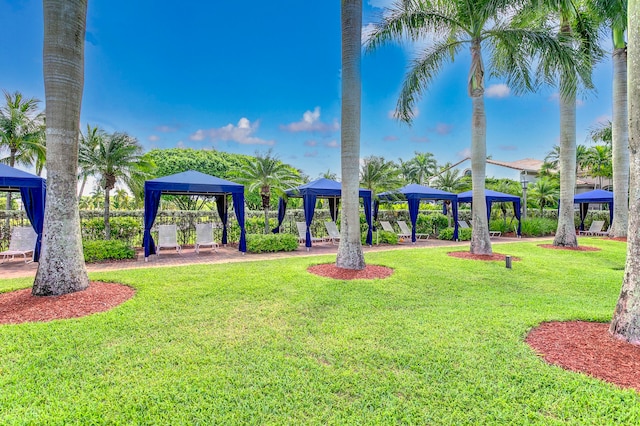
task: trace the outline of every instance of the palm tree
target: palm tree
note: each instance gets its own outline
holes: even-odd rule
[[[106,132],[96,126],[92,127],[88,123],[86,133],[80,133],[78,166],[80,172],[79,177],[82,181],[81,186],[78,192],[78,197],[82,197],[87,180],[90,175],[91,161],[91,157],[98,146],[104,144],[104,140],[107,136]]]
[[[104,191],[104,211],[105,239],[110,240],[110,223],[109,219],[110,203],[110,194],[119,180],[128,186],[134,186],[136,182],[142,182],[151,176],[153,165],[143,159],[143,149],[138,140],[125,133],[114,133],[97,138],[97,144],[93,150],[83,150],[82,158],[83,170],[87,175],[95,177]]]
[[[256,153],[256,157],[248,157],[243,159],[243,163],[241,167],[236,173],[238,180],[247,186],[246,191],[252,191],[259,190],[262,202],[262,207],[264,212],[265,226],[265,234],[270,234],[269,217],[269,211],[272,192],[281,195],[285,191],[298,185],[301,181],[300,175],[289,166],[283,163],[269,150],[266,154]]]
[[[629,153],[627,107],[627,45],[625,39],[625,32],[627,28],[627,0],[590,0],[592,7],[611,29],[613,45],[612,59],[613,67],[613,97],[612,108],[613,124],[609,123],[612,148],[612,154],[614,206],[613,220],[609,230],[609,235],[613,237],[626,237],[627,233],[629,197]]]
[[[418,0],[407,0],[397,3],[386,13],[367,41],[368,50],[372,50],[389,41],[409,38],[416,41],[426,36],[432,36],[435,41],[414,61],[402,87],[395,114],[404,121],[408,122],[412,120],[414,106],[421,92],[427,89],[446,62],[453,61],[465,45],[470,48],[471,64],[467,85],[472,104],[472,125],[471,160],[473,191],[473,216],[474,224],[470,252],[477,254],[491,254],[492,250],[488,228],[484,190],[486,169],[486,121],[484,103],[484,84],[485,68],[483,54],[483,46],[489,54],[488,62],[491,74],[504,76],[515,92],[531,90],[537,85],[528,69],[533,57],[540,52],[546,57],[554,57],[561,64],[572,64],[574,54],[563,46],[549,33],[548,29],[540,27],[533,29],[513,26],[511,20],[514,10],[525,1],[503,0],[435,0],[430,2]],[[541,74],[553,66],[544,62],[546,69],[541,69]]]
[[[402,167],[402,173],[406,181],[410,183],[425,184],[428,182],[428,178],[434,175],[437,167],[437,163],[433,154],[429,152],[421,153],[416,151],[414,157],[406,162],[403,162],[401,158],[400,160]]]
[[[638,260],[640,256],[640,198],[631,196],[630,202],[627,256],[622,288],[609,330],[613,336],[640,346],[640,264]],[[638,193],[640,181],[640,105],[636,102],[629,102],[629,139],[631,174],[631,181],[630,188],[632,193]],[[628,53],[629,63],[633,64],[640,61],[640,26],[631,24],[628,29],[628,38],[629,42]],[[631,66],[628,70],[628,95],[630,100],[640,99],[640,68]],[[640,22],[640,0],[628,0],[628,16],[629,22]]]
[[[531,185],[528,194],[528,199],[535,202],[539,207],[541,215],[546,206],[554,204],[559,196],[559,186],[557,181],[548,177],[541,177],[540,179]]]
[[[446,191],[456,193],[462,192],[469,189],[463,175],[462,177],[460,174],[460,170],[451,168],[451,163],[446,163],[445,165],[440,167],[440,172],[433,181],[433,187]]]
[[[354,270],[360,270],[365,268],[364,256],[361,243],[359,212],[359,181],[358,177],[360,149],[361,97],[361,60],[362,0],[342,0],[341,7],[341,45],[342,49],[341,116],[341,198],[343,206],[341,214],[341,234],[336,261],[336,267]]]
[[[383,157],[375,156],[369,156],[363,160],[360,172],[360,185],[365,188],[373,191],[374,195],[383,191],[396,189],[402,186],[402,181],[399,177],[400,171],[397,166],[393,161],[386,161]]]
[[[87,0],[43,0],[44,18],[44,43],[43,54],[46,103],[47,175],[47,190],[42,251],[32,291],[37,296],[60,295],[86,289],[89,283],[83,255],[77,197],[77,168],[81,102],[84,82],[84,46],[86,23]]]
[[[0,161],[13,167],[17,164],[30,166],[43,157],[45,152],[44,142],[43,121],[44,115],[38,112],[38,105],[40,101],[34,98],[25,99],[20,92],[10,93],[4,90],[5,104],[0,110],[0,148],[6,148],[9,152],[9,156],[0,160]],[[11,210],[11,193],[8,193],[6,210]]]
[[[611,178],[612,175],[611,150],[610,146],[606,145],[596,145],[588,149],[584,164],[588,170],[590,176],[599,178],[599,187],[602,188],[602,178],[605,177]]]

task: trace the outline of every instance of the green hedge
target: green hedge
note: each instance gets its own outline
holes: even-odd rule
[[[472,228],[458,228],[458,241],[471,241]],[[454,229],[453,227],[449,227],[440,231],[438,238],[442,240],[453,240],[453,235]]]
[[[373,245],[380,244],[391,244],[393,245],[398,244],[398,237],[396,233],[384,231],[379,226],[377,232],[373,232],[373,237],[372,239]],[[367,233],[365,232],[361,234],[361,241],[362,245],[366,245],[366,239]]]
[[[294,251],[298,246],[298,238],[290,234],[272,234],[268,235],[260,234],[247,234],[246,238],[247,246],[247,251],[253,253],[288,251]]]
[[[135,250],[122,241],[116,240],[93,240],[91,241],[83,241],[84,255],[85,262],[96,262],[108,260],[135,259],[136,255]]]

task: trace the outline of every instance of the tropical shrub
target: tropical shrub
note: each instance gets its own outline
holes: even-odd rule
[[[373,232],[373,237],[372,242],[374,245],[381,244],[391,244],[393,245],[398,244],[398,237],[396,233],[389,232],[385,231],[380,228],[375,232]],[[361,234],[361,241],[364,246],[366,243],[366,232]]]
[[[118,240],[129,243],[137,236],[140,234],[141,228],[140,221],[132,217],[111,217],[110,221],[111,231],[111,237]],[[93,218],[82,222],[82,231],[83,239],[88,240],[102,240],[105,236],[105,226],[103,218]]]
[[[248,252],[257,253],[269,252],[292,251],[298,247],[298,238],[290,234],[247,234],[246,239]]]
[[[557,228],[557,221],[552,219],[544,218],[529,218],[523,221],[521,230],[522,236],[531,237],[538,237],[542,236],[553,235]]]
[[[83,241],[84,258],[86,262],[98,262],[107,260],[111,260],[134,259],[136,256],[135,250],[122,241],[116,240],[94,240],[90,241]]]
[[[458,241],[471,241],[472,228],[458,228]],[[454,227],[448,227],[441,230],[438,236],[439,239],[444,240],[453,240]]]
[[[428,214],[424,214],[420,213],[417,218],[416,225],[416,233],[424,233],[434,235],[438,235],[441,230],[449,226],[449,218],[441,213],[435,212]]]

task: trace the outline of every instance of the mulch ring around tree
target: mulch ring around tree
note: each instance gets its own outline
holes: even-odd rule
[[[85,290],[59,296],[33,296],[30,288],[0,294],[0,324],[18,324],[28,322],[46,322],[51,320],[84,317],[94,313],[107,311],[119,305],[132,298],[135,294],[135,290],[129,286],[113,283],[91,282],[89,287]]]
[[[453,257],[457,258],[473,260],[492,261],[500,261],[504,262],[507,256],[503,254],[494,253],[491,255],[487,255],[473,254],[468,251],[456,251],[454,252],[448,252],[447,255]],[[511,259],[513,261],[520,261],[521,259],[517,257],[512,256]]]
[[[562,250],[579,251],[600,251],[601,249],[596,247],[588,246],[578,246],[574,247],[566,246],[556,246],[552,244],[539,244],[538,246],[543,248],[552,249]]]
[[[608,333],[609,323],[598,323],[579,321],[547,322],[531,330],[525,340],[547,363],[559,366],[570,371],[581,372],[591,376],[617,385],[624,388],[632,388],[640,392],[640,347],[615,338]]]
[[[381,279],[386,278],[392,275],[394,271],[392,268],[376,265],[366,265],[364,270],[354,270],[336,267],[336,265],[331,263],[332,264],[322,264],[311,266],[306,270],[313,274],[325,277],[341,280],[368,279]]]

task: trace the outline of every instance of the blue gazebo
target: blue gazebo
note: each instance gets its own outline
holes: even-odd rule
[[[490,220],[492,202],[512,202],[514,207],[514,215],[518,221],[517,234],[519,237],[521,234],[521,201],[519,196],[499,192],[487,189],[485,189],[485,197],[487,209],[487,219]],[[473,191],[466,191],[458,194],[458,203],[472,203]]]
[[[458,205],[457,207],[458,196],[452,193],[422,185],[416,184],[409,184],[397,190],[385,192],[378,194],[378,199],[376,203],[380,201],[407,201],[408,205],[410,218],[412,225],[412,242],[416,243],[416,225],[419,209],[419,204],[421,200],[445,200],[451,202],[454,222],[454,229],[453,240],[458,240]]]
[[[317,198],[328,199],[330,214],[333,221],[336,221],[339,203],[341,196],[341,183],[323,177],[312,182],[305,184],[293,189],[286,191],[286,197],[299,197],[303,199],[303,204],[306,226],[306,247],[312,247],[310,232],[310,226],[312,222],[315,211],[315,206]],[[363,200],[365,216],[367,221],[368,227],[366,242],[368,245],[372,245],[372,191],[365,189],[359,189],[359,197]],[[286,208],[286,200],[280,197],[278,208],[278,225],[272,232],[277,233],[284,219]]]
[[[613,192],[600,189],[597,189],[583,193],[577,194],[574,197],[574,203],[580,205],[580,230],[584,230],[584,221],[587,214],[590,203],[594,203],[607,204],[609,208],[609,225],[610,227],[613,220],[613,205],[614,201]]]
[[[151,229],[154,223],[162,194],[173,195],[203,195],[216,197],[216,206],[223,225],[222,243],[227,244],[227,230],[228,208],[227,197],[231,195],[235,212],[240,228],[240,236],[239,251],[246,252],[246,244],[244,210],[244,186],[239,184],[196,171],[192,170],[147,181],[144,186],[144,237],[143,244],[146,258],[150,255],[156,253],[155,243],[151,235]]]
[[[43,229],[46,190],[46,182],[44,178],[19,170],[4,164],[0,164],[0,191],[5,192],[20,192],[24,208],[33,228],[37,234],[37,239],[33,254],[33,259],[36,263],[40,257]]]

